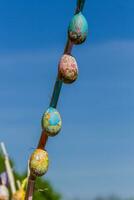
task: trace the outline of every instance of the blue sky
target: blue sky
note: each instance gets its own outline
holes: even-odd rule
[[[82,198],[93,197],[100,195],[116,194],[122,196],[134,196],[134,137],[133,133],[134,127],[133,123],[134,119],[134,82],[133,78],[134,72],[134,59],[133,55],[134,47],[134,28],[133,24],[134,18],[134,0],[93,0],[95,1],[87,0],[84,12],[89,24],[89,37],[85,44],[74,47],[73,54],[77,59],[79,67],[79,79],[72,85],[64,85],[62,90],[58,107],[63,120],[63,127],[61,133],[56,137],[49,140],[47,146],[50,159],[50,166],[47,178],[53,183],[55,188],[63,193],[67,199],[78,196]],[[17,1],[1,0],[0,13],[0,123],[0,141],[4,141],[12,158],[15,162],[17,171],[24,171],[28,157],[36,146],[39,138],[41,129],[40,122],[43,112],[47,109],[50,100],[57,71],[57,64],[62,54],[66,39],[67,26],[73,14],[76,1],[71,0],[57,1],[29,0]]]

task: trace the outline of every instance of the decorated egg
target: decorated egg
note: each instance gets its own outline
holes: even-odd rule
[[[25,192],[22,188],[19,190],[13,195],[12,200],[25,200]]]
[[[29,164],[30,169],[32,174],[36,176],[41,176],[45,174],[47,172],[49,163],[48,154],[45,150],[40,149],[36,149],[31,156]]]
[[[61,129],[62,123],[62,121],[59,113],[55,108],[51,107],[50,106],[44,114],[42,118],[42,128],[47,132],[45,133],[49,136],[54,136],[58,134]]]
[[[6,186],[4,185],[0,185],[0,200],[9,200],[9,192]]]
[[[58,71],[59,75],[59,79],[62,80],[63,80],[64,83],[71,83],[73,82],[77,79],[78,75],[78,70],[77,63],[74,57],[70,55],[64,54],[66,55],[63,55],[60,61]]]
[[[83,43],[86,39],[88,32],[88,24],[86,19],[82,14],[81,12],[75,15],[74,16],[71,21],[69,25],[68,32],[69,39],[75,44],[79,44]]]

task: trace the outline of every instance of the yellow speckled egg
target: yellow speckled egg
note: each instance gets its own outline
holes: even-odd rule
[[[71,83],[75,81],[77,79],[78,75],[78,70],[77,63],[74,57],[70,55],[64,54],[61,58],[60,63],[59,61],[59,65],[58,72],[60,81],[61,80],[65,83]]]
[[[44,175],[47,171],[48,170],[49,162],[48,153],[44,150],[40,149],[36,149],[32,154],[30,159],[29,166],[32,174],[36,176],[40,176]]]

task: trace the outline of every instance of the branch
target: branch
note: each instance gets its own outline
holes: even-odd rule
[[[50,107],[56,108],[57,106],[57,105],[59,98],[63,82],[60,79],[59,81],[58,74],[57,76],[53,92],[52,97],[50,103]],[[33,173],[30,173],[28,180],[28,182],[26,194],[25,200],[32,200],[33,198],[33,194],[35,186],[36,177],[31,174]],[[48,137],[44,130],[43,130],[41,134],[41,135],[37,148],[40,149],[44,149],[46,145],[48,138]],[[64,54],[69,54],[70,56],[73,46],[73,42],[68,38],[66,45],[65,44]],[[85,0],[78,0],[77,2],[76,11],[75,9],[75,14],[76,14],[82,11],[84,6]]]

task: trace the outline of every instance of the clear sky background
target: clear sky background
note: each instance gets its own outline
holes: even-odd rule
[[[72,85],[64,85],[62,90],[58,107],[63,119],[63,127],[59,136],[50,139],[47,145],[50,159],[50,166],[47,178],[53,183],[54,187],[65,195],[67,199],[74,197],[91,198],[100,195],[105,195],[116,194],[125,197],[134,196],[134,97],[134,0],[87,0],[84,11],[84,13],[89,23],[90,30],[88,39],[85,44],[74,48],[73,53],[77,59],[79,66],[79,79]],[[66,40],[67,27],[73,14],[76,2],[75,0],[44,1],[42,0],[1,0],[0,3],[0,141],[4,141],[12,158],[15,162],[17,171],[25,171],[28,157],[36,146],[39,138],[41,129],[40,122],[42,114],[48,107],[52,92],[57,72],[57,64],[61,56]]]

